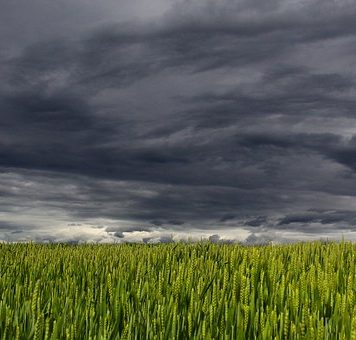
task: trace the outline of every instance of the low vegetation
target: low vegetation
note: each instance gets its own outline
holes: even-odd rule
[[[272,245],[251,247],[238,245],[208,243],[143,245],[133,244],[111,245],[77,245],[0,244],[0,339],[222,339],[356,339],[356,305],[355,297],[356,281],[355,264],[356,246],[348,242],[326,244],[318,242],[292,245]]]

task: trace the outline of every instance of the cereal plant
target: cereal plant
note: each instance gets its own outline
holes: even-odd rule
[[[325,244],[317,242],[311,243],[287,245],[249,246],[205,243],[187,244],[178,243],[153,245],[127,244],[114,245],[14,244],[0,244],[0,339],[356,339],[356,280],[355,263],[356,245],[346,242]]]

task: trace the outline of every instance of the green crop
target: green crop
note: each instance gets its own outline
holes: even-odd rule
[[[0,244],[0,339],[218,339],[356,339],[356,262],[356,245],[349,243],[314,243],[288,245],[248,246],[212,243],[143,245],[135,244],[107,245],[78,245]]]

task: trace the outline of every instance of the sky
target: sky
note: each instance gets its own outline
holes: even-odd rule
[[[184,240],[239,241],[249,243],[302,241],[324,239],[356,239],[356,7],[354,1],[340,0],[102,0],[0,0],[0,241],[68,242],[140,242],[151,243]]]

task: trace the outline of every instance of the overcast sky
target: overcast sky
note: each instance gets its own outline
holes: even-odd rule
[[[6,240],[122,242],[126,241],[163,242],[180,239],[209,237],[213,240],[281,241],[346,238],[356,239],[356,8],[354,1],[254,0],[30,0],[0,0],[0,239]]]

